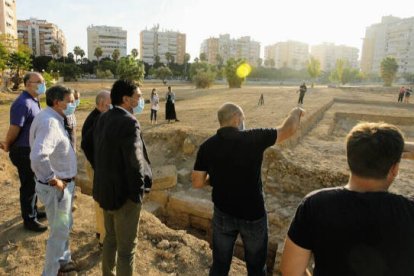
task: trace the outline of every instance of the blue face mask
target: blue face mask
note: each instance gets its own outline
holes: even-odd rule
[[[74,103],[68,103],[66,109],[63,111],[66,116],[70,115],[74,113],[76,109],[76,104]]]
[[[76,99],[75,102],[76,107],[78,107],[80,104],[80,99]]]
[[[141,97],[138,102],[138,105],[137,106],[133,108],[133,112],[134,114],[138,114],[142,113],[142,112],[144,108],[145,102],[142,96]]]
[[[38,95],[44,94],[46,91],[46,87],[45,83],[42,83],[38,84],[36,92]]]

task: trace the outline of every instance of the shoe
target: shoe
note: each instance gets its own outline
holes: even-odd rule
[[[47,212],[37,211],[37,218],[38,220],[45,219],[47,218],[46,213]]]
[[[76,262],[72,260],[67,263],[62,265],[61,266],[59,270],[58,273],[65,273],[69,272],[76,271],[78,270],[78,266]]]
[[[37,232],[43,232],[47,230],[48,229],[47,226],[44,225],[36,220],[31,220],[29,221],[25,221],[24,224],[24,228],[30,231]]]
[[[176,122],[179,122],[181,120],[175,119]]]

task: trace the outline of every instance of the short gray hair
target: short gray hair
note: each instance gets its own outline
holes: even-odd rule
[[[106,99],[104,98],[110,98],[110,92],[106,90],[103,90],[97,94],[95,101],[96,105],[98,105],[104,100]]]
[[[243,111],[241,107],[236,104],[230,102],[226,102],[228,103],[225,103],[219,108],[218,113],[217,112],[219,122],[221,126],[228,124],[235,115],[239,116],[243,116]]]

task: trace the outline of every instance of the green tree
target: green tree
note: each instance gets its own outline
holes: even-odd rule
[[[139,54],[137,49],[135,48],[134,48],[131,50],[131,54],[134,59],[137,59],[138,55]]]
[[[310,57],[310,58],[307,62],[307,70],[309,75],[312,79],[311,87],[313,88],[314,86],[314,80],[320,76],[321,72],[321,68],[319,60],[315,59],[314,57]]]
[[[262,66],[263,60],[262,58],[258,58],[256,61],[257,65],[256,63],[257,67],[258,67]]]
[[[184,56],[184,74],[185,78],[187,75],[188,65],[189,60],[190,62],[191,57],[189,53],[185,53]]]
[[[138,83],[142,83],[143,79],[145,72],[144,64],[141,62],[136,60],[131,56],[127,56],[129,57],[122,57],[118,63],[117,68],[117,75],[118,75],[120,79],[125,79],[137,81]]]
[[[197,89],[198,88],[208,88],[212,86],[216,77],[216,72],[212,71],[210,68],[206,71],[200,70],[193,76],[193,81],[195,84]]]
[[[382,78],[384,82],[384,86],[391,86],[395,78],[398,71],[398,67],[399,67],[395,58],[393,57],[387,57],[382,60],[380,65],[381,69],[381,78]]]
[[[166,52],[165,55],[165,57],[167,61],[167,64],[170,66],[173,62],[174,64],[175,59],[174,55],[172,53],[168,52]]]
[[[346,65],[345,62],[345,60],[341,59],[337,59],[335,64],[335,68],[331,73],[329,79],[333,82],[343,83],[343,72]]]
[[[82,71],[79,66],[74,63],[64,63],[53,60],[49,62],[48,67],[48,71],[52,71],[57,72],[59,71],[60,76],[63,76],[65,82],[66,81],[76,81],[80,76],[82,72]]]
[[[78,56],[81,56],[81,52],[84,51],[79,47],[81,46],[75,46],[73,50],[74,56],[75,54],[75,60],[77,64],[78,61]]]
[[[50,46],[50,51],[52,55],[53,58],[57,59],[59,52],[59,45],[52,43]]]
[[[19,45],[19,46],[17,51],[10,54],[7,66],[11,69],[12,76],[13,76],[11,80],[14,84],[13,89],[16,90],[19,88],[20,83],[22,83],[22,79],[21,76],[23,72],[29,70],[32,65],[31,52],[31,50],[25,45],[23,44]]]
[[[230,89],[231,88],[241,88],[242,83],[244,82],[246,78],[244,77],[239,77],[237,73],[237,68],[238,70],[239,66],[245,63],[245,61],[241,59],[236,60],[232,58],[231,58],[226,62],[225,69],[225,75]]]
[[[83,63],[83,57],[85,56],[85,52],[82,48],[80,52],[79,53],[79,54],[81,58],[81,63]]]
[[[165,85],[165,79],[166,79],[171,76],[172,76],[172,72],[169,67],[164,66],[160,66],[162,67],[157,68],[154,73],[155,77],[162,80],[162,81]]]
[[[112,54],[112,59],[116,62],[117,62],[120,56],[120,52],[119,49],[114,49],[114,50]]]
[[[101,47],[97,47],[94,52],[94,55],[97,59],[98,64],[99,64],[100,58],[103,54],[103,51]]]
[[[200,53],[199,57],[200,61],[204,62],[207,61],[207,57],[206,53]]]
[[[6,69],[9,58],[9,52],[5,46],[0,42],[0,70],[3,74],[4,69]]]

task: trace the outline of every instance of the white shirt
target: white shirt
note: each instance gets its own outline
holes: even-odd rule
[[[77,172],[77,165],[76,154],[70,142],[68,133],[65,129],[63,116],[50,107],[48,107],[41,111],[34,119],[31,126],[29,139],[31,150],[30,157],[31,163],[31,167],[38,180],[45,183],[53,178],[66,179],[76,176]]]

